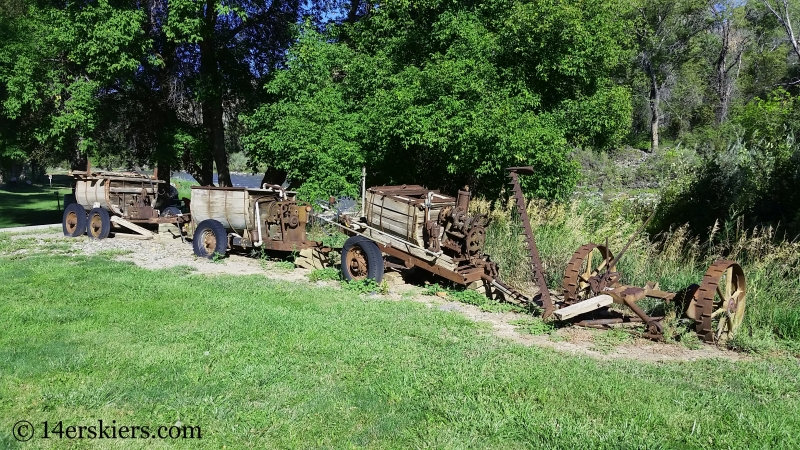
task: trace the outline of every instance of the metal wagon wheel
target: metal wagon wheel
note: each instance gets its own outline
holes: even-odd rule
[[[710,266],[703,278],[700,287],[695,293],[694,300],[687,315],[697,320],[697,331],[701,338],[708,342],[723,342],[731,338],[743,322],[746,304],[745,300],[747,291],[745,277],[741,266],[736,262],[725,260],[718,260]],[[694,311],[691,310],[694,305]]]
[[[201,222],[195,230],[193,238],[193,249],[196,256],[211,259],[216,255],[225,256],[228,244],[227,239],[227,233],[223,225],[218,221],[212,219],[208,219]]]
[[[94,208],[88,213],[87,236],[92,239],[104,239],[109,236],[111,227],[110,217],[107,211],[101,208]]]
[[[372,241],[366,238],[359,236],[353,236],[346,241],[342,249],[341,264],[341,270],[344,279],[348,281],[360,281],[368,278],[372,279],[377,283],[381,283],[384,272],[384,264],[381,252],[377,245]]]
[[[84,208],[80,204],[74,203],[65,208],[62,220],[62,228],[64,236],[75,237],[83,235],[87,229],[87,214]]]
[[[582,246],[573,254],[567,266],[563,280],[563,289],[565,302],[569,304],[576,303],[592,297],[594,293],[589,282],[590,278],[605,270],[606,264],[614,258],[613,254],[604,246],[589,243]],[[611,267],[610,271],[615,272],[617,267]]]

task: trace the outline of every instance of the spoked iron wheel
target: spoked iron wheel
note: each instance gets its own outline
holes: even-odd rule
[[[605,246],[593,244],[586,244],[581,247],[574,253],[567,266],[563,281],[563,286],[565,302],[569,304],[576,303],[587,299],[598,293],[593,292],[589,282],[590,278],[606,270],[606,265],[613,259],[613,255]],[[611,267],[610,271],[615,273],[616,267]]]
[[[746,283],[742,268],[735,261],[719,260],[710,266],[703,279],[699,288],[695,294],[693,302],[686,314],[697,320],[697,331],[701,338],[708,342],[724,342],[732,337],[743,321],[745,311]]]

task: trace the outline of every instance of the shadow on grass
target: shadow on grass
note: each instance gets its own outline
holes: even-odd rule
[[[70,185],[73,178],[67,175],[54,175],[52,187],[48,184],[43,185],[39,184],[28,185],[24,184],[13,186],[6,185],[0,188],[0,228],[57,223],[61,221],[63,210],[63,195],[71,192]]]

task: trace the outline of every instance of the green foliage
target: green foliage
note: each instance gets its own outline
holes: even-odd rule
[[[339,281],[341,278],[341,271],[335,268],[331,267],[327,267],[322,269],[315,269],[309,273],[309,281],[313,282],[320,281],[330,280]]]
[[[435,296],[440,292],[442,292],[446,293],[448,291],[445,289],[437,283],[432,283],[434,284],[427,284],[424,289],[423,292],[424,295]]]
[[[545,321],[537,317],[532,318],[528,318],[512,321],[510,323],[516,326],[519,331],[526,334],[534,335],[551,334],[557,329],[550,323]]]
[[[356,293],[357,294],[379,294],[383,295],[387,294],[389,290],[388,284],[385,280],[378,284],[374,279],[367,278],[357,281],[349,281],[349,282],[342,280],[341,284],[344,290]]]
[[[619,13],[625,6],[618,2],[589,3],[516,2],[510,9],[500,2],[460,7],[446,3],[384,3],[367,19],[352,25],[329,28],[324,35],[302,26],[297,44],[290,50],[286,65],[265,88],[276,99],[245,118],[248,130],[244,143],[250,157],[290,172],[290,178],[304,182],[300,192],[308,198],[352,189],[357,183],[361,163],[368,166],[371,184],[416,183],[453,190],[470,183],[474,191],[496,194],[504,181],[504,167],[530,164],[537,168],[536,174],[523,180],[527,194],[565,200],[578,180],[577,166],[569,157],[570,145],[577,143],[604,147],[618,143],[630,124],[630,98],[627,90],[613,84],[612,75],[627,59],[629,39]]]
[[[706,148],[690,179],[670,185],[665,192],[655,229],[659,231],[669,228],[674,223],[689,223],[693,232],[703,235],[717,222],[734,221],[736,216],[743,216],[745,227],[764,226],[781,227],[791,240],[800,234],[800,196],[796,187],[800,181],[800,145],[795,138],[800,132],[800,104],[797,96],[793,96],[782,90],[777,90],[766,100],[756,99],[733,110],[731,122],[725,128],[727,135],[720,135],[717,145],[722,149]]]
[[[616,328],[613,328],[593,333],[593,345],[590,349],[603,353],[608,353],[620,345],[629,344],[633,342],[633,335],[628,331]]]
[[[288,177],[297,188],[300,198],[310,200],[326,198],[330,195],[344,194],[356,197],[359,192],[358,183],[364,158],[358,142],[365,131],[362,117],[345,100],[335,71],[341,70],[354,54],[345,45],[328,43],[307,22],[299,33],[298,41],[288,53],[285,70],[278,71],[274,79],[265,86],[267,92],[280,100],[264,104],[251,115],[243,118],[247,131],[243,139],[244,148],[251,160],[266,164],[271,168],[286,171]]]
[[[294,270],[295,268],[295,264],[291,261],[279,261],[275,263],[275,267],[280,270]]]

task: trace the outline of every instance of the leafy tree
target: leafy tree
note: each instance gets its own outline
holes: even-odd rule
[[[104,0],[74,3],[3,0],[2,39],[0,43],[0,91],[4,120],[16,123],[17,134],[1,139],[15,142],[15,155],[48,163],[71,158],[75,167],[84,166],[87,153],[120,164],[156,164],[162,168],[161,175],[168,178],[170,170],[182,164],[203,184],[212,184],[213,167],[216,162],[220,185],[231,185],[226,152],[237,147],[238,112],[252,107],[259,99],[256,81],[278,66],[292,37],[290,30],[301,15],[340,6],[337,2],[303,4],[296,0],[276,0],[264,2],[210,0],[202,2],[184,0],[131,2],[120,0]],[[4,11],[18,11],[13,19]],[[8,154],[10,143],[2,146]]]
[[[311,180],[315,161],[351,161],[342,168],[327,164],[321,174],[333,184],[356,184],[359,163],[367,164],[371,183],[418,183],[453,191],[467,183],[475,190],[496,195],[504,180],[504,167],[531,164],[538,170],[525,187],[529,193],[548,198],[566,198],[577,180],[577,167],[568,155],[573,145],[612,147],[624,137],[630,125],[630,94],[615,82],[631,54],[623,2],[559,2],[543,0],[508,4],[500,1],[452,3],[446,2],[386,2],[377,4],[364,19],[329,29],[323,36],[303,29],[299,43],[291,50],[286,73],[280,73],[266,86],[277,104],[263,106],[247,119],[248,128],[245,147],[252,160],[283,166],[295,180]]]
[[[138,67],[137,55],[142,49],[143,43],[139,24],[142,18],[141,13],[135,10],[119,11],[113,4],[104,1],[99,3],[54,5],[44,2],[33,5],[18,5],[23,12],[5,21],[5,38],[0,45],[0,77],[4,120],[17,125],[10,146],[38,161],[55,162],[68,159],[77,167],[85,165],[85,153],[97,147],[94,137],[103,96],[115,78]]]
[[[687,50],[693,37],[707,28],[708,1],[700,0],[644,0],[635,4],[635,34],[638,47],[638,63],[646,78],[648,89],[648,105],[650,113],[650,150],[655,151],[659,145],[659,130],[662,120],[662,102],[666,84],[691,54]]]
[[[299,192],[305,198],[320,199],[332,194],[358,195],[358,188],[354,181],[358,179],[364,159],[362,143],[367,130],[361,112],[345,98],[346,92],[341,85],[345,70],[355,57],[355,53],[345,45],[327,42],[307,21],[300,31],[298,42],[289,50],[285,65],[266,86],[267,93],[275,100],[266,103],[244,119],[247,132],[244,137],[244,147],[252,161],[259,161],[268,165],[270,169],[281,171],[296,185],[300,185]],[[279,184],[284,180],[269,180]]]
[[[800,60],[800,45],[798,42],[798,31],[794,28],[800,18],[800,3],[787,0],[762,0],[763,3],[775,18],[783,29],[794,53]],[[794,19],[795,25],[791,24]]]

